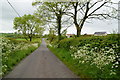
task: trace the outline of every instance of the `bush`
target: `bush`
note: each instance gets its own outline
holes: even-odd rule
[[[57,36],[55,35],[48,35],[47,41],[48,39],[50,42],[50,43],[54,41],[55,39],[56,41]]]

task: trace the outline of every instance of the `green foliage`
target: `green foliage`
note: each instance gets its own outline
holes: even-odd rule
[[[58,44],[60,48],[65,48],[69,50],[70,48],[70,46],[79,46],[77,47],[84,46],[86,44],[91,44],[91,48],[94,47],[96,47],[103,48],[107,46],[112,47],[112,44],[119,44],[118,41],[120,41],[119,36],[118,35],[114,35],[114,36],[109,35],[107,36],[99,36],[101,37],[97,36],[82,36],[78,38],[74,38],[66,39],[61,40],[59,44]]]
[[[119,36],[114,34],[115,35],[101,36],[82,36],[78,38],[74,38],[64,39],[59,42],[60,43],[56,42],[56,43],[54,42],[50,44],[49,43],[49,47],[53,53],[59,57],[74,73],[83,78],[115,78],[119,78],[119,74],[120,69],[119,62],[119,48],[120,50],[119,43],[120,45],[119,40],[120,42]]]
[[[64,2],[51,2],[53,3],[49,2],[40,2],[39,0],[34,2],[33,1],[33,6],[37,6],[35,5],[39,6],[37,9],[36,13],[34,14],[41,18],[41,16],[43,20],[44,18],[44,22],[45,21],[49,24],[51,25],[51,21],[53,26],[54,25],[54,28],[57,29],[58,39],[61,40],[62,31],[61,33],[62,25],[62,18],[64,14],[65,16],[65,13],[67,10],[68,12],[70,8],[68,3]],[[65,31],[62,33],[64,34],[67,32]],[[55,23],[57,24],[55,26],[54,22]],[[65,24],[67,24],[66,22]]]
[[[61,48],[66,48],[64,49],[69,50],[71,43],[72,38],[68,38],[70,39],[65,39],[60,41],[58,45],[60,49]]]
[[[47,37],[47,41],[48,39],[50,43],[57,44],[59,42],[58,37],[59,36],[49,34]],[[65,39],[67,37],[65,36],[61,36],[61,40]]]
[[[42,36],[42,34],[44,30],[45,29],[39,26],[42,25],[42,21],[38,18],[36,16],[32,15],[28,14],[30,15],[25,15],[21,17],[16,17],[14,20],[14,29],[18,31],[18,33],[22,33],[26,39],[29,38],[31,42],[34,35],[35,37],[36,35],[38,36]]]
[[[49,39],[50,43],[54,41],[55,39],[56,41],[57,36],[55,35],[49,35],[47,39],[48,41]]]

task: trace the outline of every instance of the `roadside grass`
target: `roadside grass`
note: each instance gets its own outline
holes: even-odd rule
[[[69,51],[65,50],[66,49],[55,48],[48,46],[48,47],[60,60],[72,71],[78,76],[81,78],[89,78],[91,77],[87,75],[86,72],[88,72],[87,67],[90,67],[86,65],[86,66],[78,64],[78,61],[73,59],[70,54]]]
[[[27,49],[18,50],[13,52],[12,52],[10,56],[8,56],[7,61],[5,57],[2,57],[3,63],[4,64],[6,64],[7,68],[3,68],[2,71],[4,73],[3,77],[11,71],[14,67],[16,65],[27,56],[33,52],[33,51],[37,49],[36,47],[32,46]],[[5,63],[4,62],[4,60],[6,60]]]
[[[14,67],[15,66],[19,63],[20,63],[20,61],[24,59],[24,58],[30,54],[39,47],[41,43],[41,39],[40,38],[38,39],[34,39],[32,42],[26,41],[23,39],[17,39],[17,40],[13,38],[5,38],[7,37],[3,38],[2,39],[3,42],[1,43],[2,45],[2,73],[1,72],[0,74],[2,74],[2,75],[3,77],[9,73]]]
[[[58,48],[56,48],[48,46],[48,47],[61,61],[75,74],[79,77],[83,79],[84,80],[86,80],[99,79],[97,78],[102,79],[106,77],[113,79],[111,78],[119,79],[119,76],[118,75],[114,76],[110,75],[112,76],[106,75],[105,74],[110,71],[105,70],[107,71],[102,72],[99,68],[98,68],[94,65],[90,66],[90,63],[81,63],[83,64],[79,63],[79,61],[75,59],[74,59],[70,56],[70,52],[64,49]],[[106,68],[107,69],[109,68],[109,64]]]
[[[20,38],[15,39],[17,40],[20,41],[18,40],[22,41],[26,41],[26,39]]]

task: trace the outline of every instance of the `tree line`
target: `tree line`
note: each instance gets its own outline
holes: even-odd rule
[[[37,27],[38,24],[41,24],[45,26],[45,25],[49,25],[54,27],[57,32],[58,36],[58,39],[61,40],[61,36],[62,32],[61,29],[66,26],[66,27],[70,27],[67,25],[74,24],[77,31],[77,36],[78,38],[81,34],[81,31],[84,26],[85,23],[88,22],[93,19],[97,19],[101,20],[106,19],[117,18],[117,9],[112,5],[116,4],[110,0],[79,0],[75,2],[56,2],[58,1],[50,2],[43,2],[39,0],[37,0],[31,4],[34,6],[36,6],[37,10],[35,11],[34,15],[37,19],[34,19],[34,22],[32,18],[32,25],[30,23],[29,25],[28,24],[28,23],[30,20],[27,21],[27,24],[24,25],[26,26],[34,25],[35,23]],[[31,30],[36,30],[31,27],[30,30],[29,34],[28,34],[30,38],[32,34],[33,35],[32,33],[31,35],[31,32],[35,32]],[[26,32],[24,32],[22,33],[26,35]],[[16,30],[18,27],[18,25],[14,25],[17,27]],[[37,20],[38,18],[40,20]],[[15,22],[17,22],[16,20]],[[42,22],[39,22],[40,21]]]

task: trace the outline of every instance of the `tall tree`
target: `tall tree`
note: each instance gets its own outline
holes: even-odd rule
[[[40,1],[37,1],[32,4],[34,5],[39,5],[38,13],[39,11],[41,14],[41,10],[44,14],[43,13],[44,17],[48,17],[48,20],[46,21],[51,22],[56,21],[57,25],[56,27],[58,30],[57,29],[58,33],[59,41],[61,38],[61,31],[62,25],[61,27],[62,18],[64,14],[64,12],[65,12],[70,9],[67,9],[70,7],[64,2],[45,2],[41,3]]]
[[[32,15],[28,14],[30,15],[25,15],[21,17],[16,17],[14,20],[14,29],[21,33],[25,36],[26,40],[28,37],[31,42],[33,37],[34,36],[37,34],[37,35],[41,35],[43,33],[44,29],[40,27],[40,24],[43,22],[41,20],[37,18],[33,15]]]
[[[74,21],[74,24],[76,28],[77,32],[77,36],[78,38],[81,34],[81,31],[86,21],[87,23],[87,20],[92,19],[97,19],[101,20],[102,19],[115,18],[116,14],[115,16],[113,11],[114,11],[118,10],[113,7],[112,6],[113,2],[112,4],[111,0],[95,0],[97,1],[93,0],[79,0],[79,2],[72,2],[70,3],[73,8],[72,7],[73,13],[72,11],[66,12],[65,11],[66,15],[67,15],[72,17]],[[107,7],[109,10],[112,10],[108,12],[109,11],[104,11]]]

